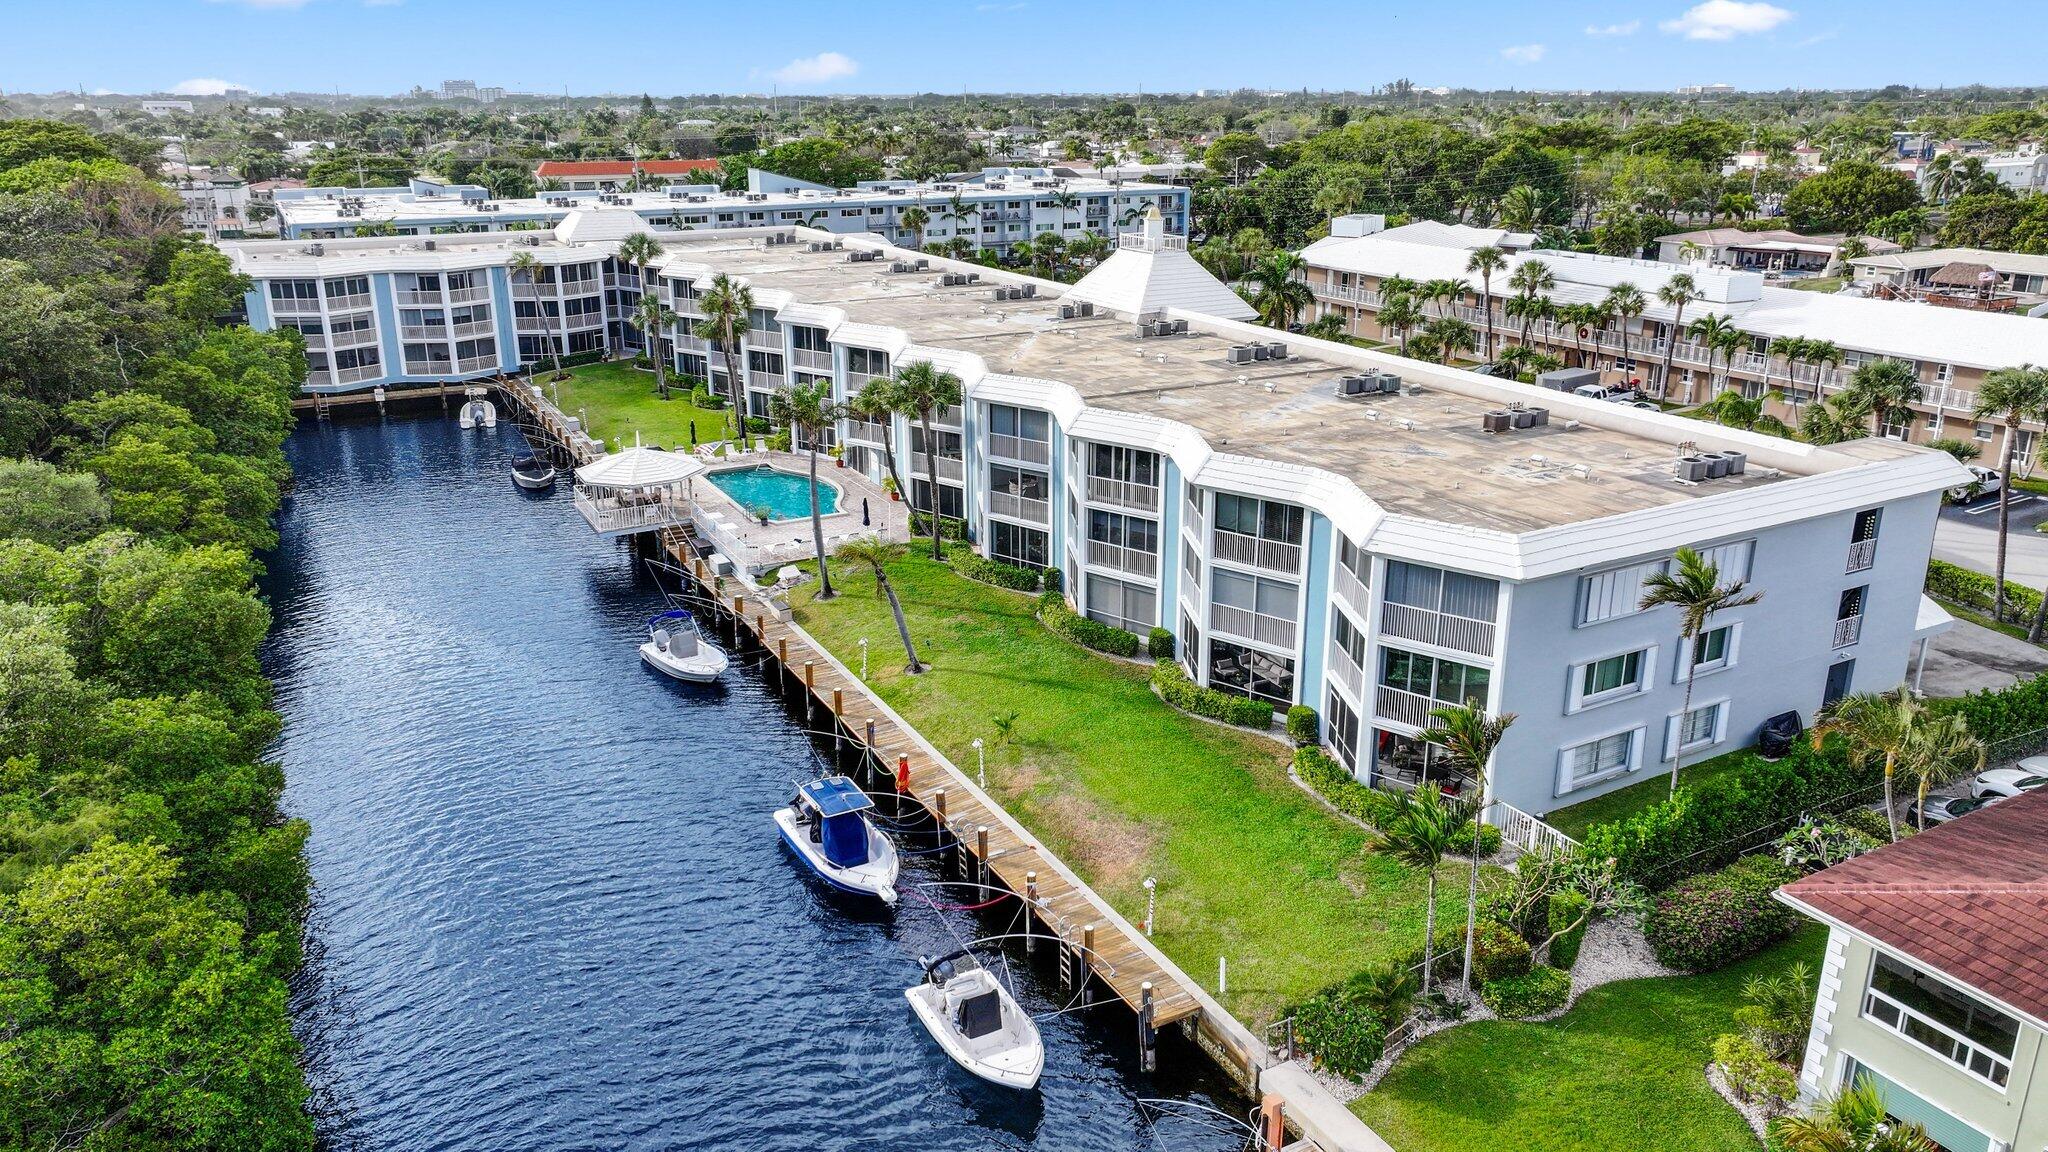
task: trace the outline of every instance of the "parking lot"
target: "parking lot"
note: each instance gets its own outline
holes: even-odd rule
[[[1981,498],[1966,505],[1950,505],[1943,507],[1936,530],[1933,553],[1936,558],[1987,574],[1993,571],[1996,547],[1997,500],[1994,496]],[[2017,491],[2011,497],[2008,548],[2007,579],[2038,589],[2048,584],[2048,536],[2034,530],[2036,524],[2048,519],[2048,499]]]

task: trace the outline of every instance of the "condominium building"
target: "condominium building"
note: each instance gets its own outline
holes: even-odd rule
[[[1191,190],[1170,184],[1056,176],[1043,169],[989,168],[959,180],[930,182],[870,181],[848,190],[826,187],[759,170],[750,170],[747,190],[728,192],[711,183],[674,182],[658,190],[633,192],[566,190],[526,199],[493,199],[481,188],[414,180],[408,188],[310,188],[277,198],[282,237],[289,239],[324,239],[354,236],[367,225],[405,235],[442,235],[551,226],[578,209],[615,208],[636,212],[652,231],[804,226],[839,234],[871,233],[891,242],[940,248],[959,238],[975,249],[1002,249],[1052,232],[1071,240],[1087,231],[1110,238],[1156,207],[1171,234],[1186,233]],[[921,230],[905,226],[903,214],[914,207],[925,213]]]
[[[1509,252],[1505,267],[1493,274],[1491,320],[1498,349],[1523,340],[1570,365],[1598,369],[1609,383],[1639,383],[1678,402],[1701,402],[1729,386],[1753,398],[1780,394],[1773,413],[1793,421],[1801,406],[1843,387],[1859,365],[1883,359],[1903,360],[1919,374],[1922,396],[1909,423],[1885,429],[1886,435],[1921,443],[1940,438],[1976,439],[1994,456],[2003,448],[2004,428],[1972,416],[1978,384],[1987,372],[2026,363],[2048,363],[2048,325],[2024,317],[1777,287],[1758,271],[1547,250]],[[1318,241],[1303,251],[1317,315],[1337,315],[1352,335],[1394,343],[1401,337],[1377,323],[1386,278],[1462,280],[1469,288],[1452,301],[1426,304],[1426,315],[1454,314],[1482,330],[1489,324],[1480,276],[1466,269],[1472,251],[1491,242],[1492,230],[1428,223]],[[1645,300],[1642,315],[1591,325],[1509,318],[1504,305],[1515,268],[1541,261],[1557,283],[1546,295],[1553,305],[1598,304],[1616,285],[1633,285]],[[1711,350],[1680,328],[1710,314],[1721,315],[1747,337],[1732,355]],[[1784,341],[1793,338],[1833,342],[1842,356],[1838,364],[1787,360]],[[1680,273],[1692,276],[1696,290],[1682,312],[1658,299],[1658,291]],[[2038,425],[2019,431],[2018,456],[2031,462]],[[1669,380],[1662,379],[1667,350],[1672,367]]]
[[[1006,562],[1053,570],[1077,611],[1131,632],[1171,631],[1176,658],[1199,683],[1274,704],[1316,707],[1326,743],[1362,778],[1402,785],[1445,774],[1420,734],[1433,707],[1465,703],[1516,714],[1492,784],[1495,797],[1534,814],[1660,773],[1679,752],[1694,758],[1743,745],[1769,716],[1903,680],[1912,645],[1936,627],[1919,594],[1941,490],[1967,478],[1950,456],[1878,439],[1821,447],[1706,425],[1258,327],[1244,302],[1200,268],[1156,215],[1074,287],[807,228],[670,233],[645,280],[688,323],[708,282],[722,274],[750,286],[757,308],[731,380],[722,351],[684,328],[664,336],[658,353],[758,412],[785,383],[828,380],[843,400],[907,364],[926,360],[961,378],[965,400],[933,420],[934,464],[913,421],[847,419],[830,436],[850,466],[878,480],[895,468],[913,505],[963,520],[976,549]],[[322,388],[532,366],[546,339],[537,315],[568,317],[590,347],[618,338],[617,309],[642,281],[610,256],[640,218],[613,209],[576,214],[550,233],[225,245],[255,283],[249,317],[260,327],[290,322],[327,345]],[[1696,547],[1764,598],[1715,618],[1709,634],[1684,644],[1673,611],[1639,609],[1642,584],[1683,546]],[[519,252],[552,270],[535,284],[507,272]],[[1685,679],[1697,672],[1692,707],[1682,708]]]
[[[1856,1083],[1875,1087],[1892,1117],[1921,1125],[1944,1152],[2010,1152],[2048,1147],[2048,1090],[2048,1040],[2048,790],[2021,795],[1794,882],[1779,897],[1829,929],[1811,1028],[1798,1080],[1801,1097],[1810,1101]]]

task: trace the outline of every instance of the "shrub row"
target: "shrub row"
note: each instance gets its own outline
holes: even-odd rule
[[[1272,708],[1265,702],[1203,687],[1193,682],[1179,665],[1172,661],[1162,661],[1155,665],[1152,681],[1162,698],[1175,707],[1190,713],[1242,727],[1264,730],[1271,728]]]
[[[1543,966],[1534,968],[1522,974],[1489,980],[1481,985],[1481,999],[1497,1015],[1506,1019],[1523,1019],[1543,1015],[1561,1008],[1569,998],[1571,979],[1569,973],[1556,967]]]
[[[1147,640],[1147,654],[1156,660],[1173,660],[1176,654],[1175,637],[1170,630],[1155,626],[1150,630]]]
[[[690,402],[697,408],[708,410],[721,410],[727,406],[727,401],[722,397],[711,392],[708,387],[699,385],[690,391]]]
[[[1473,938],[1473,981],[1479,985],[1526,976],[1535,966],[1530,942],[1508,924],[1482,916],[1475,922]],[[1464,908],[1446,905],[1439,908],[1439,922],[1434,953],[1438,958],[1432,968],[1436,981],[1446,985],[1458,982],[1462,978],[1464,955]]]
[[[1717,872],[1691,877],[1660,895],[1644,922],[1644,933],[1660,963],[1688,972],[1712,971],[1751,954],[1790,934],[1797,927],[1798,915],[1772,896],[1777,888],[1797,877],[1797,871],[1766,855],[1751,855]]]
[[[1297,747],[1293,760],[1295,774],[1340,811],[1377,828],[1384,828],[1392,818],[1399,802],[1396,794],[1362,784],[1318,746]],[[1492,857],[1501,850],[1500,828],[1486,824],[1480,831],[1480,854],[1482,858]],[[1470,830],[1463,830],[1454,837],[1461,853],[1469,844]]]
[[[1041,586],[1040,574],[1034,570],[990,559],[965,546],[957,546],[948,550],[948,558],[955,571],[970,579],[1003,588],[1026,592],[1037,592]]]
[[[1314,708],[1305,704],[1295,704],[1287,710],[1285,723],[1287,735],[1298,746],[1308,746],[1317,742],[1320,734],[1319,716]]]
[[[949,518],[942,518],[940,522],[942,539],[959,541],[965,539],[965,521]],[[919,512],[912,512],[910,518],[911,535],[927,537],[931,535],[931,517],[927,514]]]
[[[1978,691],[1953,700],[1939,702],[1936,706],[1944,711],[1951,711],[1964,717],[1973,735],[1987,744],[1993,745],[2039,731],[2048,725],[2048,676],[2037,676],[2002,689]]]
[[[1670,799],[1589,830],[1584,845],[1594,858],[1615,858],[1620,877],[1654,888],[1728,863],[1757,844],[1751,838],[1765,831],[1780,831],[1793,817],[1854,806],[1844,797],[1861,797],[1878,779],[1877,768],[1852,768],[1840,748],[1832,743],[1822,752],[1802,742],[1776,763],[1753,757],[1740,768],[1695,787],[1683,787]]]
[[[1073,612],[1057,592],[1048,592],[1040,598],[1038,617],[1049,630],[1065,639],[1088,648],[1128,658],[1137,656],[1141,641],[1135,634],[1118,629]]]
[[[1939,560],[1930,559],[1924,585],[1927,594],[1988,615],[1993,606],[1995,582],[1991,576]],[[2009,611],[2029,617],[2039,608],[2040,591],[2007,580],[2006,597]]]

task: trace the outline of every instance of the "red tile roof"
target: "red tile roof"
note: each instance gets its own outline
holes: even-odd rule
[[[2048,1027],[2048,788],[2001,802],[1789,884],[1780,893],[1787,903],[1865,936],[1927,968],[2031,1017],[2038,1026]]]
[[[660,176],[686,175],[719,170],[721,163],[714,159],[685,159],[681,160],[611,161],[544,161],[538,166],[537,177],[544,178],[586,177],[630,177],[636,169],[647,175]]]

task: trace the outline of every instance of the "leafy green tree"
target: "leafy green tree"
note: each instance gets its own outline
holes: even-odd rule
[[[1912,420],[1912,404],[1922,400],[1922,388],[1913,365],[1904,361],[1887,359],[1866,363],[1855,370],[1843,393],[1849,404],[1873,417],[1873,435],[1882,435],[1886,427],[1906,424]]]
[[[41,460],[0,460],[0,538],[24,537],[48,544],[62,546],[91,536],[107,523],[111,511],[93,476],[64,472]]]
[[[0,119],[0,171],[13,169],[35,161],[49,159],[76,161],[112,159],[112,154],[105,144],[92,134],[76,126],[56,121],[36,119]]]
[[[1911,176],[1862,160],[1844,160],[1831,165],[1827,171],[1802,179],[1785,197],[1784,208],[1792,227],[1801,231],[1826,232],[1864,232],[1872,221],[1918,206],[1922,200]]]

